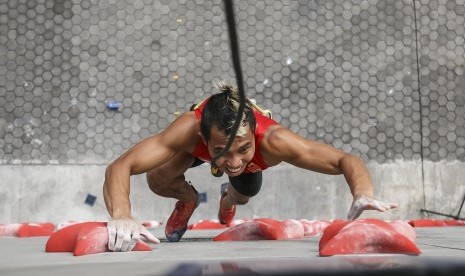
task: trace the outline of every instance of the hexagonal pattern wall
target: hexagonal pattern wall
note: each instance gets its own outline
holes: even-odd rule
[[[224,79],[234,82],[225,17],[221,1],[93,0],[0,0],[0,159],[3,164],[106,164],[141,140],[162,130],[182,112],[212,93],[212,81]],[[338,148],[381,163],[398,159],[465,160],[464,7],[464,1],[393,0],[345,1],[334,0],[270,1],[235,1],[244,78],[248,96],[272,111],[276,120],[304,137],[331,144]]]
[[[465,160],[465,78],[464,74],[465,64],[465,0],[449,1],[430,1],[422,0],[417,10],[419,15],[418,19],[420,80],[421,101],[422,105],[423,145],[424,155],[433,161],[444,160]]]

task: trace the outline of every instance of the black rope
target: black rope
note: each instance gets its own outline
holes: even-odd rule
[[[417,80],[419,99],[418,98],[419,103],[420,123],[420,148],[421,168],[421,172],[423,191],[423,207],[426,207],[425,178],[424,160],[423,127],[423,120],[422,103],[421,82],[419,58],[419,50],[420,52],[419,45],[418,40],[419,40],[418,36],[417,15],[417,8],[416,4],[417,0],[414,0],[413,3],[414,14],[415,40],[416,54],[417,76]]]
[[[242,72],[240,63],[239,48],[236,32],[235,26],[236,26],[234,17],[233,4],[233,0],[224,0],[226,17],[228,25],[229,34],[231,49],[231,54],[235,73],[237,81],[238,90],[239,98],[239,106],[237,115],[234,124],[233,124],[230,136],[225,147],[222,151],[218,153],[212,158],[211,163],[214,166],[216,166],[215,161],[224,155],[229,149],[236,135],[238,129],[240,125],[242,117],[245,107],[246,99],[243,84]]]

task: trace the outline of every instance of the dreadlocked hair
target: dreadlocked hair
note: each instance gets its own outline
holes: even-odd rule
[[[238,113],[239,105],[239,96],[237,87],[228,84],[224,81],[214,82],[213,87],[220,91],[209,98],[202,111],[201,124],[200,126],[202,134],[207,142],[210,140],[211,129],[214,124],[220,131],[224,131],[226,136],[230,135]],[[247,98],[240,125],[235,136],[243,137],[247,132],[248,125],[253,133],[255,129],[256,120],[249,101]]]

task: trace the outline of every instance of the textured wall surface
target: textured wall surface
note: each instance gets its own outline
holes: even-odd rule
[[[444,160],[465,160],[465,78],[464,74],[465,64],[465,1],[428,1],[424,0],[419,4],[417,17],[419,22],[418,29],[419,58],[421,102],[423,109],[422,115],[423,137],[423,150],[424,156],[433,161]]]
[[[3,164],[107,164],[138,141],[165,128],[181,111],[212,93],[212,80],[233,80],[222,1],[82,0],[0,0],[0,159]],[[429,160],[465,160],[464,1],[333,1],[236,1],[236,12],[241,45],[244,74],[248,95],[273,112],[277,121],[307,138],[320,140],[379,163],[397,159],[416,160],[422,158]],[[106,106],[115,102],[122,105],[117,111]]]
[[[212,81],[224,79],[234,82],[225,18],[221,1],[95,0],[0,0],[0,165],[0,172],[6,185],[0,186],[0,200],[11,203],[3,215],[7,221],[75,218],[101,217],[105,214],[101,197],[102,174],[104,166],[142,139],[160,131],[194,103],[212,94]],[[235,1],[246,94],[271,111],[278,122],[305,137],[327,143],[362,157],[370,166],[378,194],[387,200],[398,201],[404,206],[391,216],[399,218],[416,216],[421,207],[451,213],[462,198],[465,155],[465,0],[458,0],[268,1]],[[276,216],[344,217],[351,199],[339,197],[348,191],[343,179],[305,173],[285,166],[270,170],[265,193],[251,205],[241,207],[245,216],[272,214]],[[141,218],[168,214],[172,207],[163,200],[147,198],[146,187],[133,190],[145,200],[133,199]],[[82,205],[86,193],[98,194],[99,212]],[[195,175],[196,170],[189,176],[200,189],[211,181],[208,175]],[[52,198],[49,205],[68,213],[52,215],[44,204]],[[215,216],[216,208],[200,211],[200,215]],[[218,186],[203,189],[215,197]],[[135,179],[137,187],[143,186],[144,178]],[[269,206],[278,197],[283,204]],[[302,195],[308,188],[311,192],[307,197]]]
[[[0,200],[6,206],[0,214],[1,223],[29,221],[51,221],[58,223],[69,220],[103,220],[109,218],[101,193],[104,176],[105,166],[93,165],[80,166],[70,165],[54,166],[46,165],[28,166],[6,165],[2,167],[2,179],[12,187],[0,190]],[[343,176],[333,176],[310,172],[282,164],[263,174],[263,185],[261,191],[246,204],[237,208],[237,218],[271,217],[280,219],[295,218],[319,219],[346,218],[352,200]],[[416,162],[405,162],[401,164],[373,164],[368,167],[372,171],[378,196],[388,202],[396,202],[400,204],[399,209],[381,214],[370,210],[363,216],[389,219],[418,218],[423,199],[421,180],[421,166]],[[132,214],[138,220],[154,219],[165,223],[174,208],[175,200],[156,196],[148,189],[144,174],[131,177],[131,192]],[[207,201],[201,204],[192,217],[192,221],[217,218],[219,202],[220,184],[227,181],[227,177],[216,178],[206,172],[210,168],[205,164],[188,171],[186,175],[200,193],[205,193]],[[442,194],[440,185],[432,185],[431,195],[438,197],[446,197],[447,201],[435,200],[429,204],[435,210],[452,210],[456,207],[460,194],[447,192]],[[88,193],[97,196],[96,203],[92,206],[84,203]],[[465,177],[462,173],[456,180],[451,178],[443,186],[457,187],[457,180]],[[443,173],[448,173],[447,168],[443,168]],[[17,175],[25,175],[19,179]]]
[[[0,200],[1,204],[0,221],[4,223],[31,221],[51,221],[57,223],[69,220],[104,220],[109,218],[102,196],[102,184],[104,180],[105,165],[63,165],[59,166],[41,165],[29,166],[5,165],[1,167],[2,185],[0,189]],[[333,176],[310,172],[283,164],[265,172],[263,176],[263,185],[261,191],[246,204],[237,208],[236,218],[271,217],[282,219],[292,218],[321,219],[346,218],[352,199],[343,176]],[[417,161],[397,161],[385,164],[369,163],[368,168],[372,174],[377,197],[387,202],[397,202],[400,208],[382,214],[374,211],[367,211],[361,216],[388,219],[409,219],[421,217],[420,208],[456,215],[465,191],[463,183],[465,176],[464,164],[460,162],[425,162],[425,184],[422,183],[422,164]],[[174,207],[175,200],[156,196],[148,189],[144,174],[131,177],[131,192],[132,214],[138,220],[158,220],[165,224]],[[209,171],[208,165],[204,164],[187,172],[186,176],[200,193],[205,193],[207,201],[200,204],[193,216],[192,221],[217,217],[219,202],[220,184],[227,181],[227,177],[216,178],[205,172]],[[87,193],[96,196],[96,203],[92,206],[85,203]],[[460,216],[465,217],[465,209]]]

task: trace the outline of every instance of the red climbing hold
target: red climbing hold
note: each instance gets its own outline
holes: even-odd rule
[[[0,225],[0,237],[15,237],[18,235],[18,231],[22,224],[8,224],[6,225]]]
[[[28,223],[20,226],[18,230],[17,235],[19,237],[33,237],[48,236],[52,235],[53,232],[55,227],[54,224],[50,223]]]
[[[349,254],[382,253],[393,253],[415,255],[420,255],[420,251],[410,237],[405,236],[406,230],[401,230],[401,227],[393,225],[384,221],[373,219],[362,219],[360,220],[343,222],[341,223],[334,223],[327,228],[320,240],[319,247],[320,256],[327,256]],[[398,221],[396,224],[400,224]]]
[[[304,236],[307,237],[313,237],[322,235],[324,231],[328,226],[332,224],[332,222],[327,220],[318,221],[314,220],[301,219],[300,221],[302,224],[304,228]]]
[[[299,239],[304,238],[304,228],[301,222],[294,220],[287,220],[283,221],[266,218],[260,218],[249,221],[243,223],[229,229],[220,234],[213,239],[215,241],[234,241],[257,240],[276,240]]]
[[[465,220],[444,220],[444,222],[446,225],[447,226],[465,226]]]
[[[84,223],[79,223],[68,226],[61,229],[52,234],[48,240],[46,244],[46,252],[73,252],[76,246],[77,237],[79,233],[82,229],[88,228],[92,228],[100,226],[106,226],[106,222],[82,222]]]
[[[463,220],[454,220],[450,219],[446,220],[432,219],[416,219],[414,220],[410,220],[408,223],[414,227],[434,227],[455,226],[465,226],[465,221]]]
[[[108,249],[108,231],[106,227],[100,226],[95,227],[88,227],[81,230],[78,234],[77,239],[76,246],[74,250],[74,255],[78,256],[101,253],[106,252],[110,252]],[[152,249],[149,245],[142,241],[138,241],[132,251],[151,251]]]
[[[72,225],[61,229],[52,234],[52,235],[48,240],[46,246],[46,252],[74,252],[74,256],[80,256],[105,252],[109,252],[108,247],[108,232],[106,226],[106,222],[85,222]],[[152,247],[143,241],[138,241],[132,251],[151,251]]]
[[[218,220],[201,220],[189,225],[188,228],[190,230],[197,230],[216,229],[223,229],[227,228],[226,225],[221,224]]]
[[[445,222],[441,220],[431,219],[414,219],[416,220],[411,220],[408,222],[411,226],[416,227],[439,227],[446,226],[446,224]]]

